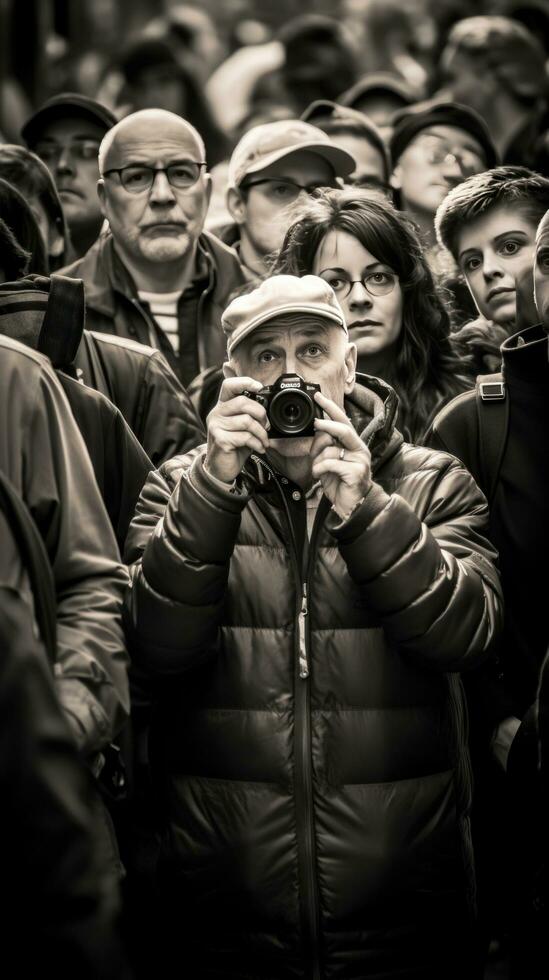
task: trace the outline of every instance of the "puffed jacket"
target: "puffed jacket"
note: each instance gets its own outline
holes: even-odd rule
[[[163,793],[163,837],[158,873],[177,935],[193,965],[192,977],[271,978],[463,978],[469,975],[474,938],[475,888],[469,830],[471,788],[460,672],[485,659],[502,617],[494,551],[485,537],[488,507],[465,467],[450,455],[404,444],[394,425],[397,398],[384,382],[368,377],[346,401],[346,412],[372,453],[373,481],[364,499],[346,522],[341,522],[325,497],[319,503],[304,563],[305,503],[301,489],[277,473],[268,459],[251,458],[233,493],[214,483],[203,467],[204,449],[173,460],[148,477],[129,533],[126,555],[133,560],[125,617],[134,658],[156,683],[158,702],[151,737],[152,767]]]
[[[8,337],[0,336],[0,468],[24,500],[42,537],[52,569],[57,599],[57,656],[55,676],[56,691],[83,757],[94,757],[116,736],[129,712],[127,658],[121,622],[121,606],[128,574],[120,562],[117,545],[93,475],[90,460],[62,389],[46,357]],[[0,583],[18,589],[17,565],[6,546],[0,554]]]

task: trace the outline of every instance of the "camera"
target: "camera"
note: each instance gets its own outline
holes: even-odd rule
[[[314,400],[314,393],[321,390],[320,385],[304,381],[298,374],[283,374],[272,385],[266,386],[256,393],[245,391],[244,395],[262,404],[265,408],[270,425],[269,439],[314,436],[314,418],[323,418],[323,411]]]

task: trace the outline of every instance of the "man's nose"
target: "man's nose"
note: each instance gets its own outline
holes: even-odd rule
[[[448,152],[441,164],[441,170],[445,178],[455,184],[459,183],[463,181],[463,176],[461,164],[457,157],[452,152]]]
[[[75,174],[75,169],[72,154],[68,147],[63,147],[58,156],[55,169],[57,174],[68,174],[66,173]]]
[[[156,171],[150,193],[149,200],[150,204],[155,205],[162,205],[171,204],[176,200],[174,192],[166,174],[161,171]]]

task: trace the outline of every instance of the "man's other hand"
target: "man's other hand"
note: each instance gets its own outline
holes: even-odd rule
[[[242,393],[246,391],[257,392],[263,387],[261,383],[249,377],[225,379],[221,388],[218,402],[207,418],[207,450],[204,468],[214,477],[223,483],[232,484],[242,469],[250,454],[254,452],[264,454],[268,447],[267,422],[266,412],[264,407]]]
[[[371,458],[369,450],[362,441],[343,410],[321,393],[317,391],[315,399],[328,418],[314,420],[316,433],[311,448],[313,479],[320,479],[324,491],[341,520],[347,519],[366,494],[371,486]]]

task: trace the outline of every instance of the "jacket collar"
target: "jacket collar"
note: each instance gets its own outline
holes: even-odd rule
[[[101,234],[72,273],[86,282],[86,301],[88,306],[109,317],[114,317],[116,308],[116,294],[123,295],[133,304],[137,296],[137,289],[129,272],[124,265],[116,250],[112,233],[108,231]],[[204,275],[207,280],[205,288],[212,294],[213,301],[224,305],[227,279],[234,286],[235,270],[238,266],[238,260],[234,252],[208,232],[203,232],[198,238],[198,248],[200,255],[200,262],[204,264]]]

